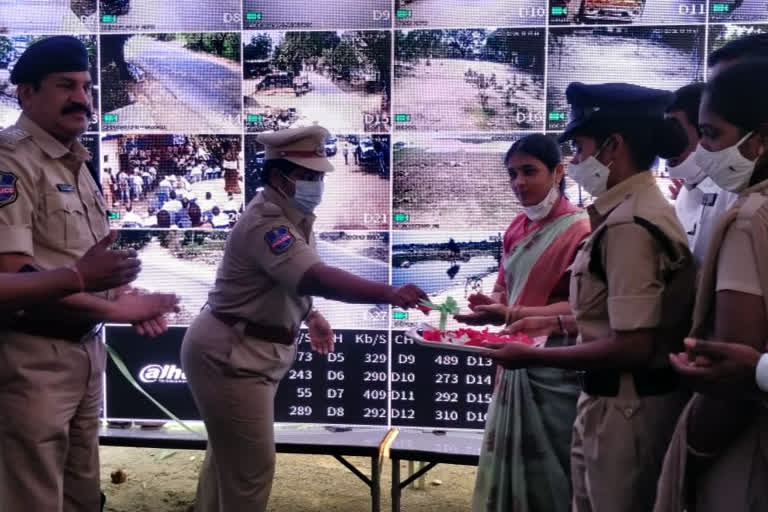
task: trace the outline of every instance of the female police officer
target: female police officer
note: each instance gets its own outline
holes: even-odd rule
[[[321,200],[324,174],[334,169],[326,157],[325,142],[331,136],[323,127],[313,126],[260,135],[258,140],[265,145],[265,189],[253,199],[231,233],[206,308],[187,330],[182,347],[182,363],[193,395],[207,427],[209,443],[197,493],[197,510],[201,512],[265,511],[274,474],[273,402],[278,383],[293,363],[296,353],[295,339],[302,321],[308,326],[313,348],[324,353],[333,349],[333,332],[323,316],[311,308],[313,295],[349,302],[394,304],[403,307],[413,307],[426,294],[412,284],[397,288],[367,280],[322,263],[316,252],[312,227],[315,217],[312,212]]]
[[[512,343],[494,351],[492,356],[509,369],[536,365],[584,370],[572,445],[573,509],[578,512],[646,512],[652,508],[662,459],[685,397],[669,364],[668,354],[680,348],[690,319],[695,273],[686,237],[671,205],[665,199],[648,170],[657,156],[668,157],[681,152],[686,142],[684,133],[674,123],[664,122],[663,113],[672,96],[667,92],[625,84],[586,85],[572,82],[565,93],[572,108],[572,119],[561,139],[572,141],[576,152],[567,174],[596,199],[588,209],[593,232],[577,254],[573,265],[569,299],[579,332],[580,344],[556,348],[538,348]]]

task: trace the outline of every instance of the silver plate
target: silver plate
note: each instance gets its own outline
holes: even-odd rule
[[[434,328],[428,325],[423,325],[412,328],[404,334],[411,338],[419,345],[433,348],[456,351],[477,353],[487,355],[493,350],[487,348],[475,346],[469,346],[461,344],[428,341],[421,336],[418,331],[423,330],[434,330]]]

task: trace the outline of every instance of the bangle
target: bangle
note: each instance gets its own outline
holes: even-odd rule
[[[79,292],[81,293],[85,292],[85,285],[83,277],[81,273],[77,267],[75,266],[71,266],[73,267],[67,267],[74,272],[77,278],[79,285]]]
[[[557,320],[560,332],[564,335],[567,334],[567,331],[565,330],[562,318],[562,315],[557,315]]]

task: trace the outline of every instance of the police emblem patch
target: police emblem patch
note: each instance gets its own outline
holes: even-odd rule
[[[284,226],[274,227],[274,228],[265,234],[265,240],[271,251],[275,254],[281,254],[287,251],[295,243],[295,238],[288,227]]]
[[[0,171],[0,208],[6,206],[15,202],[18,197],[17,183],[18,179],[16,175],[10,172]]]

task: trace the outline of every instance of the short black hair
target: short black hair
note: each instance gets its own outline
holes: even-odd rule
[[[768,58],[753,59],[738,63],[726,69],[707,84],[705,91],[707,108],[728,122],[741,128],[745,132],[756,130],[768,122],[768,97],[765,93],[768,88]]]
[[[158,227],[165,228],[170,228],[171,224],[171,218],[170,214],[167,210],[161,209],[157,214],[157,223]]]
[[[598,146],[602,146],[609,137],[614,134],[620,134],[628,145],[632,162],[638,170],[649,170],[658,157],[667,159],[680,155],[688,145],[688,138],[686,132],[677,120],[658,117],[624,116],[592,119],[574,133],[594,138]]]
[[[513,154],[519,153],[523,153],[539,160],[553,173],[558,164],[562,163],[562,155],[558,143],[551,137],[541,134],[530,134],[514,142],[505,155],[504,160],[505,165]],[[565,179],[562,179],[559,186],[561,194],[565,192]]]
[[[39,92],[42,86],[42,78],[39,78],[27,83],[32,84],[34,92]],[[19,105],[19,106],[23,108],[23,104],[17,88],[17,101]]]
[[[705,88],[705,84],[700,82],[687,85],[675,91],[672,103],[666,108],[666,113],[670,113],[680,111],[684,113],[689,123],[697,127],[699,118],[699,108],[701,103],[701,99]]]
[[[768,33],[753,33],[732,41],[710,54],[707,61],[708,66],[711,67],[724,61],[745,58],[759,58],[768,56]]]

